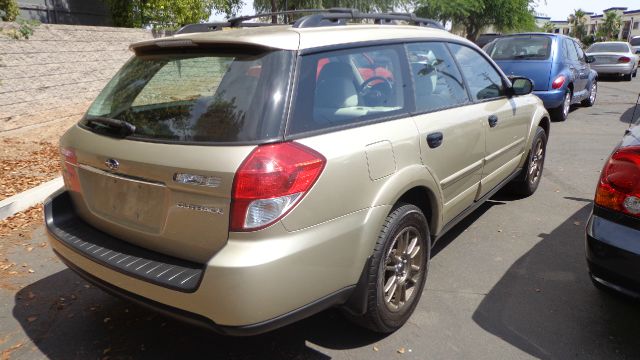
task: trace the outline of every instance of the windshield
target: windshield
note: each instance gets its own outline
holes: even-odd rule
[[[250,54],[243,50],[243,54],[211,53],[150,55],[133,57],[116,75],[99,95],[80,124],[93,131],[109,135],[110,127],[104,124],[115,124],[106,120],[112,119],[128,125],[131,130],[129,137],[133,139],[179,142],[255,142],[278,137],[281,133],[286,95],[292,60],[291,52],[285,51],[254,52]]]
[[[510,36],[497,39],[490,43],[486,50],[490,57],[495,60],[545,60],[549,58],[551,46],[551,38],[547,36]]]
[[[588,48],[586,52],[590,53],[603,52],[629,53],[629,48],[626,44],[622,43],[597,43],[592,45]]]

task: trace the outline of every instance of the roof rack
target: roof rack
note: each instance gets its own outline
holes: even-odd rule
[[[394,21],[405,21],[413,25],[430,27],[440,29],[444,29],[443,25],[433,19],[420,18],[411,13],[399,13],[395,12],[387,13],[363,13],[356,9],[346,8],[331,8],[327,9],[306,9],[272,12],[231,18],[224,22],[189,24],[179,29],[175,34],[202,32],[219,31],[226,27],[231,28],[250,27],[273,26],[282,24],[264,23],[244,23],[249,20],[280,15],[284,15],[287,20],[288,15],[305,14],[310,14],[299,19],[293,23],[293,28],[303,28],[327,26],[345,25],[348,20],[362,20],[366,19],[373,20],[375,24],[394,24]]]
[[[360,20],[365,19],[374,20],[374,24],[380,24],[389,25],[394,24],[394,21],[405,21],[413,25],[429,27],[444,30],[443,25],[433,19],[419,18],[415,14],[403,13],[362,13],[352,8],[350,12],[328,13],[324,13],[306,16],[296,21],[293,25],[294,28],[304,28],[326,26],[344,25],[349,20]]]

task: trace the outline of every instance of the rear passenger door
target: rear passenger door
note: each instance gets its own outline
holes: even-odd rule
[[[570,79],[570,82],[573,82],[574,89],[582,89],[579,85],[580,78],[579,69],[580,65],[579,64],[578,54],[572,40],[568,38],[565,38],[562,40],[563,44],[563,49],[565,56],[565,60],[566,64],[570,71],[572,75],[572,79]]]
[[[409,62],[414,88],[415,105],[417,114],[413,119],[419,131],[421,156],[422,162],[439,182],[443,195],[444,223],[448,222],[473,203],[478,190],[482,174],[482,165],[485,154],[485,145],[482,119],[477,116],[474,109],[469,106],[470,102],[462,77],[451,54],[444,43],[436,42],[423,42],[406,44]]]
[[[477,200],[493,189],[515,171],[520,161],[525,148],[528,129],[530,112],[525,107],[526,100],[518,97],[506,97],[506,91],[505,80],[490,61],[476,50],[470,47],[458,44],[448,44],[461,69],[470,93],[471,98],[475,104],[471,106],[473,118],[482,124],[484,130],[485,152],[480,190],[477,195]]]
[[[574,41],[570,41],[573,43],[576,53],[577,60],[576,63],[577,75],[576,82],[574,88],[574,92],[581,92],[581,97],[587,96],[586,95],[589,75],[590,71],[590,67],[586,61],[586,57],[580,45]]]

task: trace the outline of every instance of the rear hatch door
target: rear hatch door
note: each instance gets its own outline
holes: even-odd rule
[[[544,91],[548,90],[552,65],[551,61],[527,60],[502,60],[496,62],[507,76],[522,76],[531,79],[534,83],[534,91]]]
[[[229,231],[229,213],[234,174],[243,161],[259,143],[281,141],[285,107],[292,68],[293,52],[245,46],[237,49],[228,44],[222,49],[156,49],[150,54],[138,54],[124,66],[98,97],[83,119],[61,139],[62,151],[74,176],[66,175],[66,182],[78,214],[92,225],[125,241],[172,256],[198,262],[205,262],[226,243]]]

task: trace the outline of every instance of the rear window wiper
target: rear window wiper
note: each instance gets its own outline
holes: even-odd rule
[[[136,129],[135,125],[123,120],[105,117],[91,117],[85,119],[87,125],[96,124],[100,126],[102,131],[109,130],[107,133],[110,135],[125,137],[133,134]],[[99,130],[99,128],[92,128],[95,130]]]

